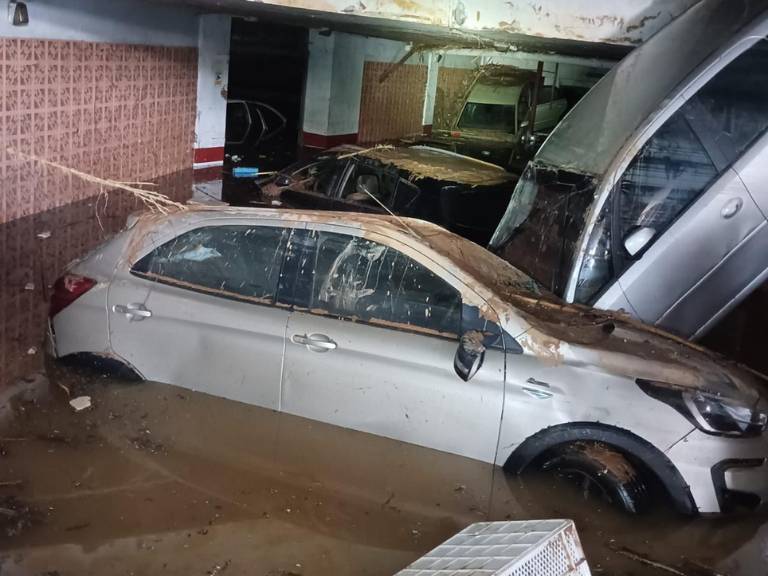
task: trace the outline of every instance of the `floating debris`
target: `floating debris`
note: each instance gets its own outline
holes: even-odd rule
[[[86,409],[91,407],[92,404],[90,396],[79,396],[72,399],[69,403],[76,412],[79,412]]]

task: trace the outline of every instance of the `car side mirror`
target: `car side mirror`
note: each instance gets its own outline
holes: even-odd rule
[[[477,372],[483,364],[486,348],[484,344],[484,336],[483,332],[476,330],[471,330],[462,335],[454,359],[454,368],[457,374],[462,380],[467,381],[471,379]]]
[[[656,230],[653,228],[641,226],[635,228],[624,237],[624,247],[629,256],[633,257],[646,247],[656,234]]]

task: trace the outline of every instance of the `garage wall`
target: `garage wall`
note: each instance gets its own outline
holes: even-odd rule
[[[5,147],[26,155],[32,155],[105,178],[126,181],[149,180],[190,167],[192,158],[193,126],[195,111],[196,53],[195,48],[144,46],[121,44],[2,38],[0,42],[0,59],[4,71],[0,93],[0,127],[4,149],[0,150],[0,176],[3,182],[0,217],[0,223],[84,198],[99,193],[98,187],[10,152]]]
[[[30,25],[12,28],[5,17],[0,18],[0,192],[0,398],[3,386],[41,367],[44,330],[51,285],[68,261],[84,254],[107,235],[121,229],[128,214],[140,207],[133,197],[122,192],[100,194],[101,189],[74,176],[9,152],[7,148],[100,176],[125,181],[152,181],[165,193],[181,201],[191,195],[191,171],[196,99],[197,56],[197,17],[193,12],[135,2],[91,0],[34,0],[29,2]]]
[[[0,151],[0,176],[4,184],[0,196],[0,223],[99,194],[99,187],[22,157],[6,148],[106,178],[131,181],[150,180],[191,167],[196,99],[197,58],[196,17],[185,9],[177,13],[134,2],[72,2],[41,0],[29,3],[30,23],[27,27],[11,27],[5,19],[0,29],[0,65],[3,72],[0,87],[0,134],[4,145]],[[112,38],[123,40],[149,41],[152,45],[91,40]]]
[[[174,46],[197,46],[197,16],[194,10],[182,7],[132,0],[32,0],[27,2],[30,23],[26,26],[16,27],[11,25],[4,11],[0,20],[0,37],[70,40]]]
[[[381,83],[381,75],[387,72],[392,65],[387,63],[373,62],[366,62],[364,68],[360,111],[359,130],[357,138],[358,143],[367,144],[387,141],[409,136],[422,135],[424,106],[428,67],[424,65],[401,65]]]
[[[199,16],[197,75],[197,108],[195,124],[194,167],[198,169],[223,165],[225,149],[225,135],[231,27],[231,17],[226,15],[207,14]]]
[[[324,148],[344,143],[371,142],[380,137],[394,138],[420,131],[425,118],[431,119],[431,109],[425,110],[425,95],[428,91],[428,53],[414,56],[383,83],[377,82],[380,74],[407,53],[409,46],[401,42],[341,33],[324,35],[312,30],[309,39],[309,56],[303,125],[303,140],[306,147]],[[383,113],[381,105],[396,115],[397,121],[386,120],[388,112]]]

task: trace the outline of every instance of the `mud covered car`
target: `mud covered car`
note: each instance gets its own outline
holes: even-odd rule
[[[768,278],[768,14],[765,2],[744,0],[702,0],[620,61],[572,110],[552,132],[521,177],[504,216],[490,243],[492,249],[567,301],[608,309],[623,309],[638,318],[691,339],[700,339]],[[679,51],[682,39],[701,38]]]
[[[652,488],[660,485],[680,512],[721,512],[740,504],[757,508],[768,496],[765,381],[761,377],[669,335],[625,317],[562,304],[524,274],[481,247],[433,224],[408,218],[333,212],[242,208],[197,208],[166,215],[146,215],[132,220],[127,230],[74,264],[55,284],[50,313],[51,348],[57,358],[93,362],[143,378],[177,385],[287,413],[499,465],[514,473],[536,468],[573,473],[629,512],[648,507]]]
[[[488,242],[504,211],[514,188],[516,177],[497,166],[450,152],[424,146],[364,149],[356,146],[340,146],[288,167],[275,176],[259,182],[257,190],[250,190],[243,194],[225,196],[224,200],[233,205],[243,205],[267,203],[276,198],[287,207],[397,214],[431,221],[483,245]]]

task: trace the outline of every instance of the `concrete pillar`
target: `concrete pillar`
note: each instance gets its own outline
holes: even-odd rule
[[[439,69],[438,56],[437,52],[430,52],[425,54],[426,63],[428,67],[427,80],[425,88],[425,95],[422,125],[423,123],[423,129],[426,134],[431,134],[432,128],[435,104],[436,99],[437,83]]]
[[[197,109],[195,131],[195,146],[194,165],[195,169],[219,166],[223,164],[224,155],[227,93],[231,21],[231,17],[226,15],[207,14],[199,16],[198,47]]]

